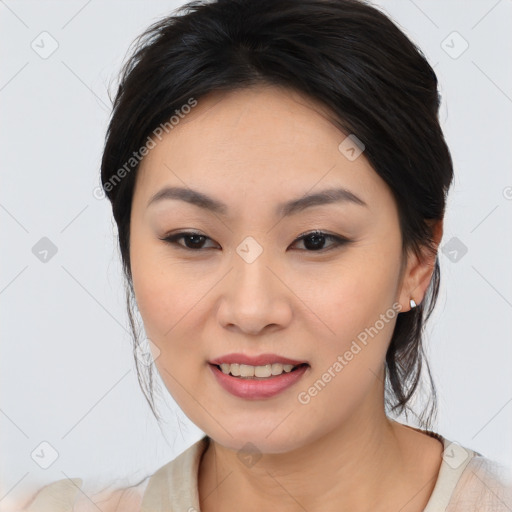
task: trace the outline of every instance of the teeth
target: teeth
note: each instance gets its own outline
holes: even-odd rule
[[[251,378],[255,377],[264,378],[279,375],[284,372],[288,373],[291,372],[294,366],[289,364],[284,365],[279,363],[268,364],[263,366],[254,366],[243,364],[233,364],[223,363],[219,365],[224,374],[230,374],[234,376],[239,376],[243,378]]]
[[[240,375],[242,377],[254,377],[255,373],[256,367],[251,366],[249,365],[241,364],[239,365]]]

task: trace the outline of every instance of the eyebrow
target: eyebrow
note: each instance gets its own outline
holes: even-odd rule
[[[368,208],[368,205],[361,199],[348,189],[342,188],[330,188],[324,190],[282,203],[277,206],[275,212],[276,216],[289,216],[300,212],[306,209],[314,206],[331,204],[336,203],[349,203],[359,205]],[[152,196],[148,202],[147,207],[155,203],[165,200],[180,200],[220,215],[226,216],[228,212],[228,206],[224,203],[205,194],[189,188],[177,187],[165,187]]]

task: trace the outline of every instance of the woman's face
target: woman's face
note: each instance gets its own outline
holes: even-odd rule
[[[296,93],[268,87],[207,96],[191,109],[144,157],[138,172],[131,213],[130,254],[135,295],[148,337],[160,351],[155,363],[167,388],[183,412],[203,431],[223,446],[238,450],[250,440],[261,452],[280,453],[300,447],[340,428],[372,422],[383,409],[383,384],[385,355],[400,308],[408,311],[410,295],[421,298],[409,279],[401,282],[401,241],[397,209],[390,190],[353,143],[320,113],[321,108]],[[224,374],[235,390],[234,394],[219,383],[218,369],[209,363],[233,352],[251,356],[270,354],[308,364],[298,374],[249,380]],[[197,205],[174,195],[150,201],[165,187],[176,187],[212,198]],[[304,200],[327,189],[346,189],[359,200],[350,200],[340,194],[336,200]],[[268,391],[287,379],[293,383],[275,395]],[[190,233],[171,242],[162,240],[182,232]],[[255,391],[243,398],[240,393],[257,386],[263,396]],[[299,238],[305,233],[317,230],[323,234]]]

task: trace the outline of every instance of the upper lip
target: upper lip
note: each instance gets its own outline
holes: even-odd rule
[[[231,353],[219,357],[209,361],[212,365],[219,365],[223,363],[232,364],[239,363],[254,366],[262,366],[275,363],[297,365],[307,363],[304,361],[294,360],[275,354],[262,354],[255,356],[251,356],[240,353]]]

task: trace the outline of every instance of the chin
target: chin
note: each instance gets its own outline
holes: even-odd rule
[[[279,427],[272,431],[272,428],[262,428],[261,423],[253,422],[244,426],[239,424],[235,427],[231,426],[226,426],[229,434],[220,427],[208,431],[202,430],[217,443],[222,446],[237,452],[243,450],[254,451],[257,453],[276,454],[289,452],[301,447],[307,440],[299,435],[290,432],[288,429]]]

